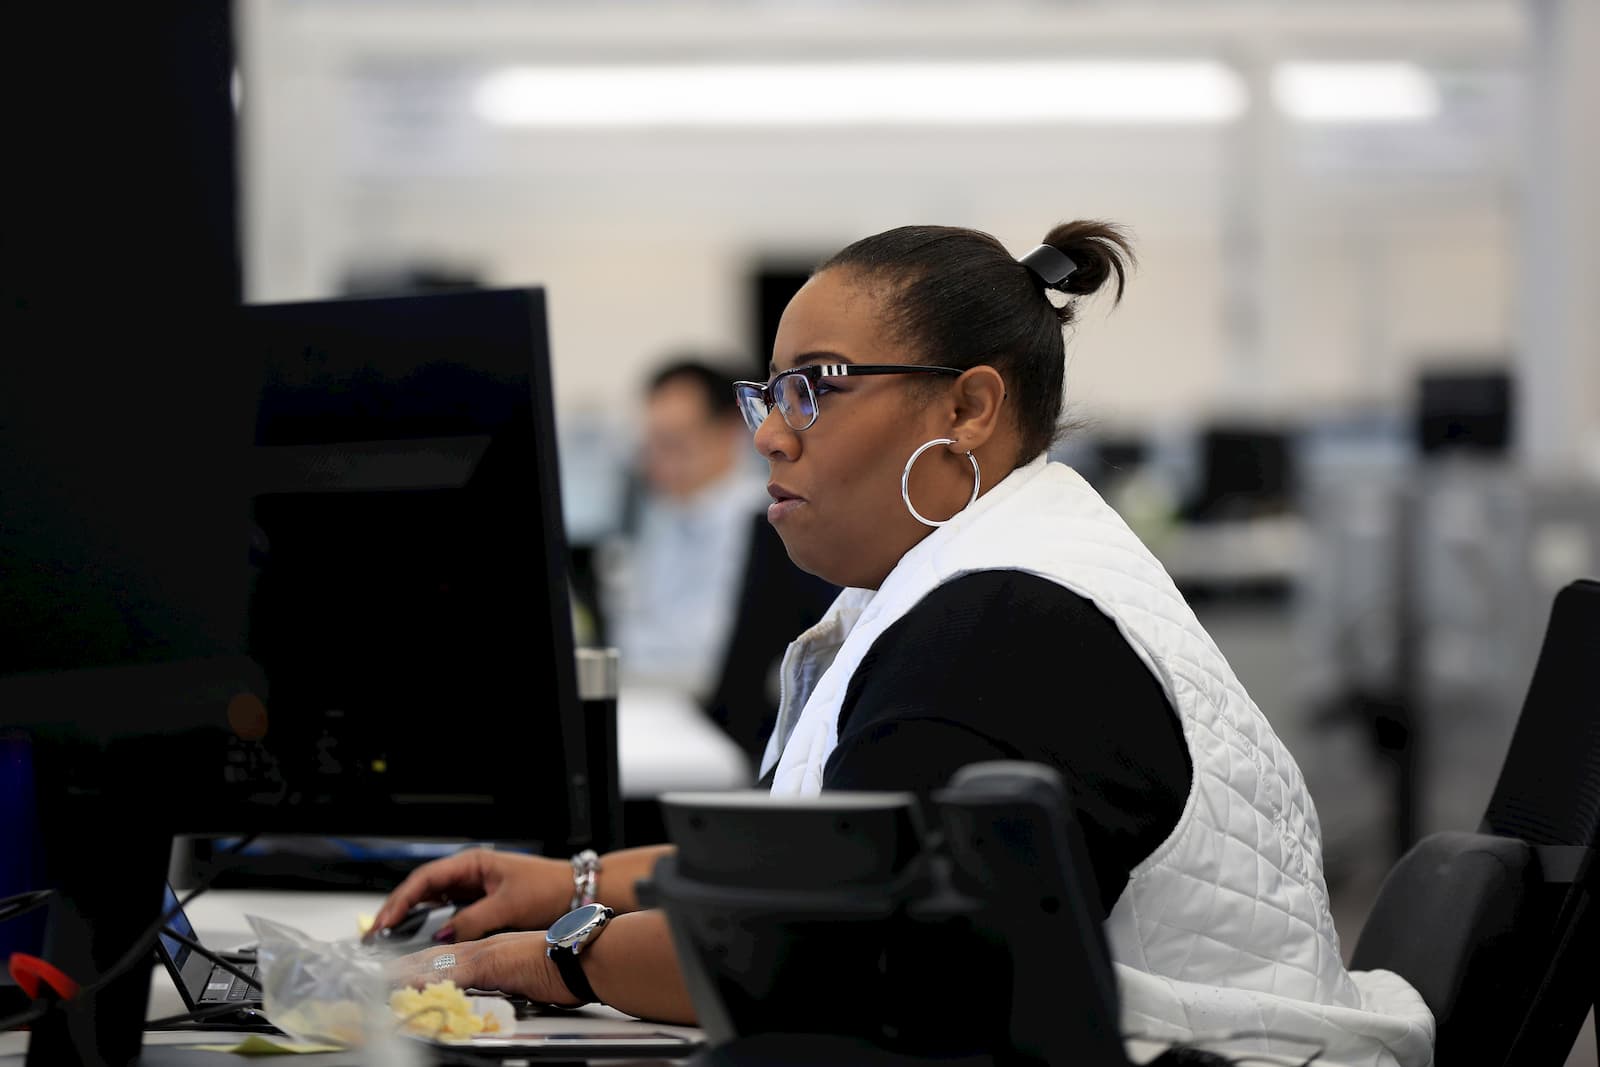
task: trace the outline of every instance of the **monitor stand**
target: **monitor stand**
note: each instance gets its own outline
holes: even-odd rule
[[[85,987],[131,949],[160,914],[172,833],[162,825],[169,810],[152,788],[159,763],[144,762],[155,755],[152,745],[114,746],[109,764],[121,768],[115,780],[93,790],[69,789],[64,775],[66,761],[82,757],[66,747],[40,743],[35,750],[40,826],[46,872],[56,890],[49,907],[42,957]],[[27,1067],[58,1067],[64,1063],[117,1067],[135,1062],[140,1053],[152,971],[146,951],[122,975],[98,991],[60,1002],[32,1025],[26,1061]]]

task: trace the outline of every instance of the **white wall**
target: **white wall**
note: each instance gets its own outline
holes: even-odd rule
[[[994,232],[1020,254],[1062,217],[1110,217],[1134,230],[1142,265],[1119,311],[1091,305],[1076,334],[1068,382],[1075,410],[1104,423],[1150,424],[1239,409],[1313,413],[1358,404],[1404,406],[1414,365],[1431,357],[1497,358],[1513,347],[1516,215],[1504,128],[1493,119],[1432,132],[1425,152],[1414,137],[1284,132],[1243,149],[1236,128],[1092,128],[611,132],[504,132],[477,123],[466,110],[474,78],[505,60],[773,54],[813,47],[841,54],[1198,54],[1247,48],[1257,61],[1312,53],[1419,57],[1464,71],[1502,71],[1517,47],[1522,27],[1508,4],[1388,5],[1342,14],[1327,6],[1257,5],[1178,5],[1158,21],[1047,6],[940,5],[917,21],[891,5],[823,9],[763,5],[361,4],[260,0],[244,6],[247,287],[254,300],[326,295],[350,265],[425,256],[473,265],[494,283],[548,285],[560,409],[601,410],[669,348],[747,344],[746,272],[761,258],[819,256],[862,234],[911,221],[972,225]],[[1229,325],[1230,271],[1248,270],[1256,335]],[[1260,225],[1260,246],[1238,244],[1241,217]]]
[[[1600,6],[1585,0],[1532,0],[1534,30],[1528,55],[1536,76],[1531,78],[1526,142],[1528,189],[1523,215],[1525,264],[1522,288],[1522,388],[1519,392],[1519,420],[1527,429],[1521,446],[1525,465],[1532,470],[1576,474],[1600,484],[1600,304],[1593,295],[1600,278],[1600,75],[1592,59],[1600,43]]]

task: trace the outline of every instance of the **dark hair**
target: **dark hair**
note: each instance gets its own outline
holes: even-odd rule
[[[962,227],[904,226],[856,241],[822,264],[817,272],[838,268],[861,273],[869,281],[882,283],[889,329],[918,352],[921,362],[964,369],[987,364],[999,370],[1015,403],[1023,462],[1046,450],[1055,439],[1062,413],[1065,358],[1063,328],[1074,321],[1077,298],[1097,292],[1114,274],[1120,303],[1128,271],[1136,261],[1128,239],[1120,227],[1101,221],[1073,221],[1053,227],[1042,241],[1068,256],[1077,267],[1062,281],[1049,286],[989,234]],[[1059,305],[1048,298],[1047,288],[1067,297]]]
[[[698,358],[679,358],[664,365],[654,372],[647,386],[647,395],[653,395],[666,385],[682,381],[698,388],[704,396],[708,417],[715,419],[738,416],[737,406],[732,389],[734,376]]]

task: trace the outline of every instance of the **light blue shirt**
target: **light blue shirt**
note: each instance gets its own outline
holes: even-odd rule
[[[637,538],[625,553],[625,563],[607,584],[613,643],[619,648],[621,676],[626,683],[667,686],[705,698],[714,686],[730,636],[754,517],[769,501],[761,479],[742,466],[683,502],[654,496],[645,504]]]

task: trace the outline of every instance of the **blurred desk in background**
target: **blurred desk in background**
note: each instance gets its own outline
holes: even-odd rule
[[[672,790],[712,790],[749,788],[754,782],[754,770],[747,754],[687,694],[665,689],[624,686],[618,696],[618,731],[620,786],[623,802],[623,845],[634,846],[667,841],[657,796]]]
[[[1263,591],[1287,594],[1302,578],[1311,562],[1311,537],[1306,522],[1297,516],[1286,515],[1251,519],[1182,523],[1153,537],[1151,547],[1180,589],[1188,596]]]
[[[624,686],[618,696],[619,765],[621,790],[625,800],[652,799],[665,791],[735,789],[748,788],[754,781],[753,770],[745,753],[710,719],[691,696],[674,690]]]

